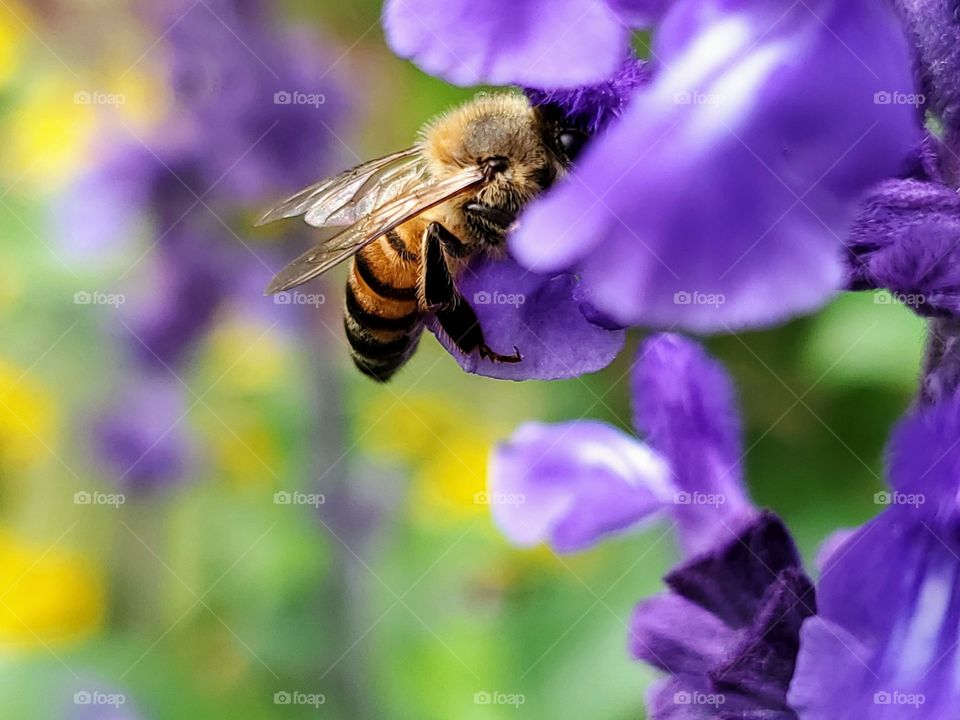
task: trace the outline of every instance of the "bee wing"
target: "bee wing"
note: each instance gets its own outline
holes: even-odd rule
[[[322,180],[298,192],[265,214],[255,225],[260,226],[279,220],[309,214],[308,223],[315,226],[331,224],[349,225],[358,220],[363,213],[358,210],[351,213],[350,208],[356,206],[378,188],[396,183],[423,165],[419,160],[420,148],[413,147],[368,162],[333,177]],[[327,221],[338,215],[337,221]]]
[[[312,279],[352,256],[379,237],[435,206],[440,204],[475,187],[483,182],[483,173],[479,168],[471,167],[463,170],[455,175],[428,185],[422,185],[400,194],[375,209],[344,230],[321,242],[286,266],[273,278],[265,293],[270,295],[291,289]]]

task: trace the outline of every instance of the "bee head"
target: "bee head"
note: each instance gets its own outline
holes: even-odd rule
[[[423,154],[430,164],[431,174],[438,178],[444,178],[469,167],[480,168],[485,181],[475,193],[460,200],[460,208],[466,217],[467,232],[473,240],[489,245],[502,244],[507,230],[526,203],[553,183],[570,162],[554,123],[541,110],[532,108],[526,96],[516,93],[481,94],[476,99],[444,116],[426,129],[422,141]]]

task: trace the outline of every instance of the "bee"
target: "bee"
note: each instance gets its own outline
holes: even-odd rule
[[[489,347],[474,311],[457,290],[457,278],[472,259],[483,255],[495,258],[504,254],[506,237],[522,208],[566,172],[588,137],[584,131],[563,120],[559,109],[551,105],[534,106],[520,93],[484,94],[426,124],[413,147],[376,159],[303,189],[266,214],[257,225],[302,215],[306,223],[321,230],[318,243],[275,275],[265,294],[289,291],[347,260],[352,261],[346,288],[344,324],[354,363],[361,372],[384,383],[400,369],[416,349],[427,317],[433,314],[440,328],[461,352],[502,363],[519,363],[523,357],[516,346],[511,354],[502,354]]]

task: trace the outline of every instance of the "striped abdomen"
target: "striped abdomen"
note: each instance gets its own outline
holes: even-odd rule
[[[354,258],[346,288],[345,328],[353,360],[360,371],[381,382],[388,380],[408,359],[418,343],[423,327],[417,299],[419,256],[419,223],[408,223],[380,238],[359,252]]]

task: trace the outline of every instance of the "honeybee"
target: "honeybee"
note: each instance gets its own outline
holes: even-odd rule
[[[257,225],[299,216],[322,232],[318,243],[279,272],[265,290],[268,295],[291,290],[350,258],[351,268],[346,288],[344,323],[353,361],[361,372],[382,383],[390,379],[415,351],[428,315],[433,314],[442,330],[462,352],[507,364],[523,360],[517,346],[512,354],[499,354],[488,346],[474,311],[457,290],[456,280],[470,259],[482,255],[496,257],[504,253],[506,236],[523,206],[564,174],[588,138],[585,132],[562,119],[559,109],[552,105],[534,106],[520,93],[481,94],[466,104],[426,124],[414,146],[364,164],[302,190],[266,214]]]

